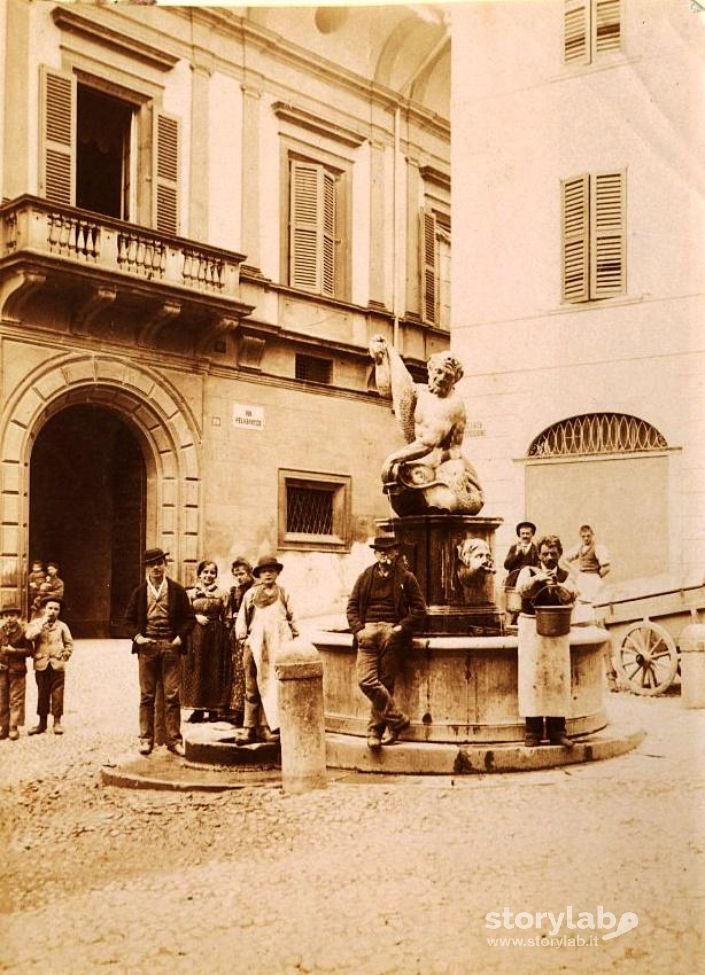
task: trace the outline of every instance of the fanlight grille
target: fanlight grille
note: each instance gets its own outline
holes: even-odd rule
[[[542,432],[532,443],[528,452],[529,457],[544,458],[577,455],[638,452],[664,449],[668,446],[664,437],[650,424],[638,418],[624,414],[608,413],[584,414],[565,420]]]

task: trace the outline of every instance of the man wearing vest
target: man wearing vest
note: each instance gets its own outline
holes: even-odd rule
[[[396,706],[393,695],[402,653],[411,645],[412,631],[425,618],[426,606],[418,582],[399,557],[399,546],[393,536],[381,536],[374,539],[370,547],[374,550],[377,561],[358,577],[347,604],[347,617],[357,651],[357,676],[359,688],[371,702],[367,744],[370,749],[377,749],[383,744],[393,744],[410,723],[409,717]]]
[[[610,556],[606,547],[596,541],[593,530],[590,525],[585,524],[580,527],[581,542],[567,552],[565,558],[575,572],[577,569],[576,580],[579,595],[574,616],[574,623],[592,622],[594,618],[594,604],[599,601],[603,588],[603,580],[610,570]],[[614,692],[618,691],[617,675],[612,658],[611,645],[609,640],[605,645],[604,661],[607,683],[610,690]]]
[[[181,721],[179,691],[180,655],[186,653],[186,637],[195,624],[195,614],[184,588],[166,576],[167,553],[160,548],[150,548],[144,553],[145,581],[133,591],[125,615],[133,643],[132,652],[138,655],[140,691],[140,705],[139,709],[140,737],[139,752],[144,755],[150,754],[154,745],[155,699],[160,682],[163,689],[167,748],[176,755],[185,755],[180,728]]]

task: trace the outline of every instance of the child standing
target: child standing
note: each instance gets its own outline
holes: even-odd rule
[[[40,584],[38,593],[33,605],[34,615],[39,615],[42,603],[49,595],[59,600],[63,600],[65,588],[63,580],[58,576],[59,566],[56,561],[50,560],[46,564],[46,572],[43,579]]]
[[[29,604],[30,612],[34,615],[35,610],[38,608],[42,593],[40,588],[46,581],[47,574],[43,561],[36,559],[31,561],[31,569],[28,576]]]
[[[237,740],[241,743],[250,743],[258,740],[273,741],[278,739],[279,723],[278,692],[277,680],[274,671],[274,657],[280,646],[291,638],[299,635],[288,595],[277,583],[277,579],[284,566],[272,556],[261,558],[252,573],[258,582],[247,590],[238,613],[235,630],[237,639],[244,641],[243,664],[245,675],[245,700],[243,730]]]
[[[23,726],[25,722],[26,663],[26,658],[32,654],[31,644],[25,639],[24,626],[20,618],[21,612],[17,607],[8,607],[0,610],[0,739],[18,740],[19,736],[19,726]]]
[[[47,731],[47,721],[50,708],[54,719],[53,730],[55,734],[63,734],[61,720],[63,713],[65,674],[65,666],[72,653],[73,641],[69,628],[59,617],[62,606],[61,600],[51,595],[42,600],[40,608],[41,615],[31,621],[25,629],[25,635],[33,644],[34,666],[38,692],[37,711],[40,723],[28,730],[29,735],[39,734]]]

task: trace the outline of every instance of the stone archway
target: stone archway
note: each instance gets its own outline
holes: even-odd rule
[[[33,442],[46,423],[69,405],[86,404],[101,406],[121,417],[138,437],[146,464],[146,543],[160,545],[171,552],[177,578],[185,577],[187,567],[196,563],[200,531],[200,428],[187,403],[171,383],[153,369],[103,354],[69,353],[35,369],[8,400],[2,415],[2,497],[3,546],[0,606],[18,602],[26,606],[26,582],[29,534],[29,473]]]

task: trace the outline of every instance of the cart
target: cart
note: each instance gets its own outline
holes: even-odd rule
[[[680,670],[679,640],[682,629],[691,622],[705,622],[705,584],[676,586],[672,580],[662,578],[647,580],[637,580],[604,590],[595,606],[596,617],[610,633],[614,665],[622,683],[635,694],[652,696],[662,693],[671,685]]]

